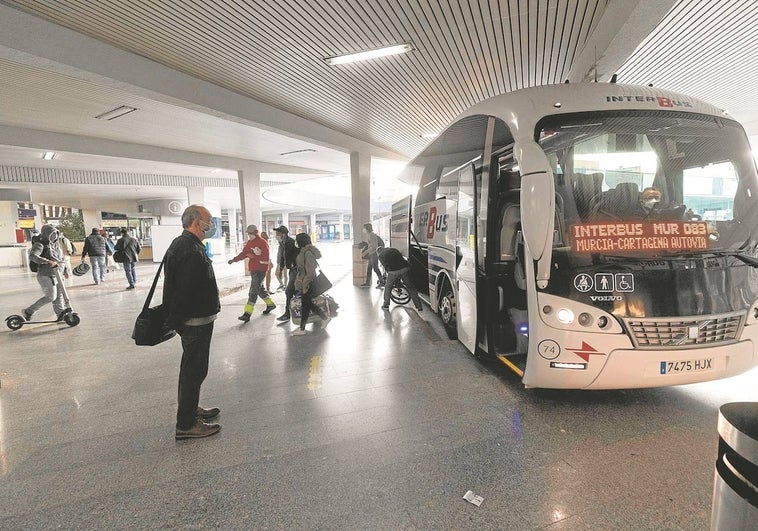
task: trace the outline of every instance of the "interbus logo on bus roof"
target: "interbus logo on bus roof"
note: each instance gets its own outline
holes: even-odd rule
[[[692,101],[672,99],[666,97],[660,96],[625,95],[624,95],[606,95],[606,101],[611,103],[616,102],[648,102],[657,103],[659,107],[668,107],[666,108],[681,107],[692,108]]]

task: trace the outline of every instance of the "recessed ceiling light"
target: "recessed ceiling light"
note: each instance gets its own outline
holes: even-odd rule
[[[45,160],[52,160],[55,158],[56,154],[55,152],[51,151],[47,151],[43,153],[42,158]]]
[[[139,109],[133,107],[124,105],[111,110],[94,117],[97,119],[107,120],[109,121],[118,118],[135,111]]]
[[[218,173],[222,171],[223,170],[216,168],[218,169],[214,169],[209,172],[211,173]]]
[[[408,43],[397,45],[395,45],[377,49],[337,56],[328,57],[323,60],[330,66],[366,60],[409,52],[413,50],[413,46]]]

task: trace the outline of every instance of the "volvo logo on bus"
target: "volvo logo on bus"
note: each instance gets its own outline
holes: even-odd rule
[[[446,232],[448,227],[448,214],[438,215],[436,207],[430,207],[430,209],[420,214],[419,224],[426,227],[426,235],[427,239],[433,239],[435,232]]]

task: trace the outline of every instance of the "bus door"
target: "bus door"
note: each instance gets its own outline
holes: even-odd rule
[[[474,354],[477,344],[477,312],[476,285],[477,277],[476,198],[476,187],[475,170],[473,164],[468,164],[460,169],[457,214],[456,257],[458,264],[456,275],[456,288],[457,296],[456,321],[459,340]]]

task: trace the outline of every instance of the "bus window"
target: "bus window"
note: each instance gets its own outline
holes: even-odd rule
[[[690,209],[690,215],[706,221],[725,221],[732,220],[734,216],[734,199],[737,193],[739,181],[735,167],[730,161],[711,164],[704,167],[696,167],[683,170],[683,189],[684,201]]]

